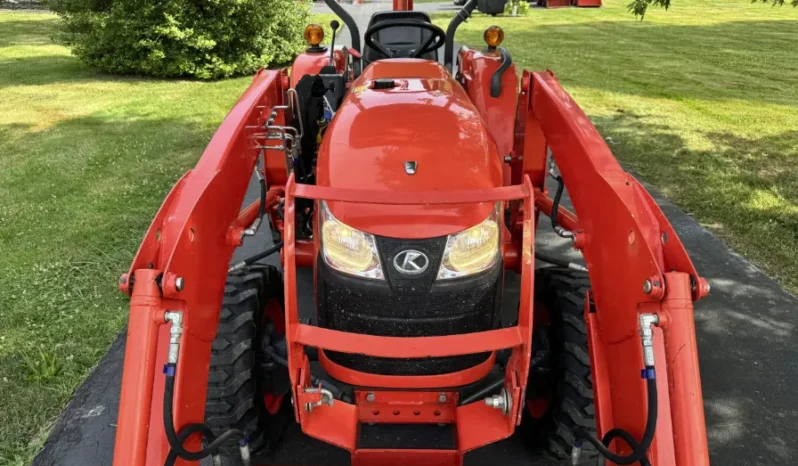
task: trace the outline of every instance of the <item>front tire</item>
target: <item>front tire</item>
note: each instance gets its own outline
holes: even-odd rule
[[[577,427],[594,436],[596,431],[593,386],[587,337],[587,328],[584,316],[584,302],[586,293],[590,288],[590,281],[587,273],[565,268],[540,268],[536,272],[536,284],[537,302],[544,304],[549,313],[549,327],[546,331],[551,351],[548,409],[544,416],[535,423],[538,436],[542,438],[548,452],[557,459],[569,460],[574,441],[573,430]],[[593,458],[598,454],[589,443],[584,443],[582,459]]]
[[[268,310],[282,309],[283,299],[282,275],[274,266],[252,265],[242,270],[230,273],[226,282],[217,335],[212,345],[205,418],[207,425],[217,436],[232,428],[242,430],[249,438],[252,450],[267,450],[277,441],[288,419],[289,408],[280,397],[277,406],[268,407],[264,399],[269,385],[262,377],[260,349],[265,325],[271,317]],[[219,448],[223,466],[241,466],[238,447],[233,441]]]

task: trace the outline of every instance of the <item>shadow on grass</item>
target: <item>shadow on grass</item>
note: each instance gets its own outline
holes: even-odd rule
[[[53,15],[46,12],[42,12],[42,17],[35,20],[10,20],[0,22],[0,48],[18,45],[49,45],[53,42],[48,38],[54,33],[58,26],[58,19]],[[4,13],[7,15],[12,15],[15,13]],[[27,11],[26,15],[31,14]]]
[[[55,44],[50,38],[55,32],[59,22],[55,17],[41,20],[15,21],[0,21],[0,89],[24,85],[42,85],[58,83],[105,82],[115,81],[140,82],[163,82],[169,80],[144,78],[130,75],[126,76],[113,75],[96,71],[84,64],[75,57],[66,53],[57,55],[58,48],[53,48]],[[18,54],[14,48],[27,47],[23,56],[15,56]]]
[[[787,131],[780,134],[751,138],[729,133],[709,132],[703,134],[710,146],[705,149],[692,149],[679,134],[666,125],[646,123],[645,116],[619,111],[614,116],[594,118],[594,122],[610,145],[615,155],[630,169],[655,186],[690,213],[701,219],[705,226],[729,242],[739,251],[759,264],[769,264],[765,269],[793,290],[798,289],[798,264],[794,259],[798,252],[798,130]]]
[[[670,25],[633,21],[603,21],[563,24],[531,24],[528,19],[509,19],[501,25],[506,29],[505,45],[512,51],[516,62],[521,67],[533,70],[552,69],[565,85],[576,85],[619,93],[652,97],[727,100],[731,99],[794,106],[797,100],[795,85],[798,80],[798,56],[795,52],[795,39],[798,35],[798,21],[731,22],[708,25]],[[482,46],[482,27],[491,20],[474,19],[473,23],[458,31],[458,40],[473,46]]]
[[[63,84],[112,82],[147,83],[159,83],[190,80],[189,78],[178,78],[174,79],[162,78],[148,78],[131,75],[113,75],[95,71],[72,56],[66,55],[47,55],[43,56],[30,56],[23,58],[0,59],[0,89],[17,86],[34,85]]]
[[[797,284],[798,266],[791,257],[798,252],[798,135],[798,129],[775,135],[750,138],[726,132],[707,132],[702,134],[710,146],[705,149],[692,149],[679,134],[666,125],[647,123],[645,116],[619,111],[614,116],[592,118],[602,135],[607,138],[615,155],[631,169],[640,174],[646,181],[658,186],[672,199],[703,220],[709,228],[721,234],[730,233],[745,236],[758,232],[765,240],[761,245],[764,249],[754,252],[774,256],[774,246],[787,247],[792,253],[782,257],[773,257],[773,262],[782,266],[781,277],[789,280],[793,288]],[[780,239],[775,245],[769,241],[776,238]]]
[[[16,459],[25,465],[40,446],[42,432],[64,407],[73,391],[102,356],[127,319],[127,301],[117,292],[118,275],[127,268],[151,219],[175,181],[196,162],[212,134],[207,125],[196,124],[189,118],[130,118],[95,115],[59,121],[43,132],[22,124],[0,125],[0,252],[0,326],[4,338],[0,350],[0,372],[4,379],[0,393],[0,458]],[[24,362],[41,360],[47,361],[47,367]]]

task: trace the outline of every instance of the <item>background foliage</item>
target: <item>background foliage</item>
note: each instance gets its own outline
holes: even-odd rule
[[[88,65],[109,73],[144,75],[162,77],[182,77],[191,76],[202,79],[215,79],[252,73],[261,67],[276,63],[287,63],[302,47],[302,30],[309,17],[309,3],[292,0],[49,0],[49,7],[64,19],[55,39],[69,47],[76,56]]]
[[[644,17],[649,5],[653,5],[667,9],[671,6],[671,0],[632,0],[628,5],[628,9],[635,14],[635,16],[642,18]],[[786,3],[790,4],[794,7],[798,7],[798,0],[750,0],[754,3],[769,3],[775,6],[782,6]]]

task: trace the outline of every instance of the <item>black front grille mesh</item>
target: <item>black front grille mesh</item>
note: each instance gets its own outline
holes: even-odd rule
[[[319,259],[317,270],[317,309],[321,326],[348,332],[385,336],[434,336],[471,333],[493,329],[499,312],[502,287],[502,263],[497,264],[493,269],[472,277],[441,281],[435,280],[445,245],[446,237],[426,240],[401,240],[378,237],[377,243],[386,277],[385,281],[371,280],[348,276],[334,271]],[[463,370],[485,361],[490,353],[454,357],[415,359],[391,359],[327,352],[327,356],[336,363],[360,371],[384,375],[433,375]],[[392,265],[396,254],[407,249],[413,249],[426,253],[431,260],[426,273],[412,277],[400,274]]]

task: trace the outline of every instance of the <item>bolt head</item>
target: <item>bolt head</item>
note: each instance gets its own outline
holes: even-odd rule
[[[369,402],[374,402],[376,397],[375,398],[375,394],[371,392],[369,392],[366,396],[366,400]]]
[[[662,235],[662,242],[663,244],[667,244],[669,238],[667,232],[663,232]]]
[[[649,280],[644,281],[643,290],[646,294],[650,294],[653,288],[653,285],[651,281]]]
[[[439,403],[446,403],[448,399],[447,395],[445,393],[441,393],[440,395],[439,393],[438,399]]]
[[[119,283],[121,284],[125,284],[127,283],[127,279],[126,275],[122,275],[120,278]]]
[[[512,157],[510,155],[506,155],[504,158],[504,162],[507,163],[511,163],[512,161]]]
[[[184,288],[185,283],[183,278],[181,277],[177,277],[175,281],[175,287],[177,291],[182,291]]]

